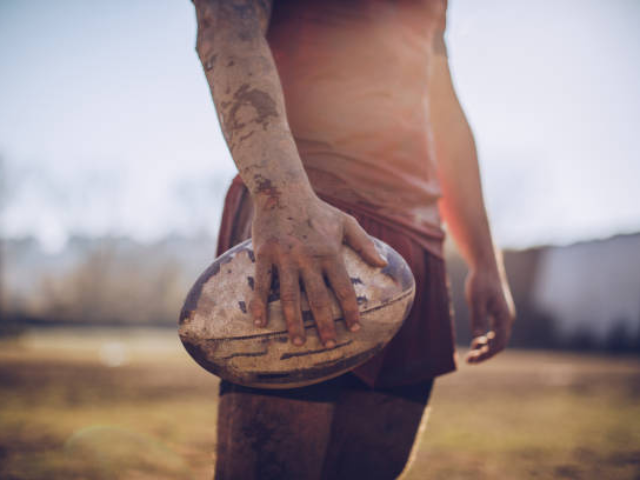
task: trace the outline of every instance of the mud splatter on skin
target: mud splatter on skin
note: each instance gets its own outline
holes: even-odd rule
[[[250,31],[240,30],[237,33],[238,39],[244,42],[250,41],[254,36],[253,32]]]
[[[250,138],[250,137],[254,135],[255,131],[252,131],[245,135],[244,135],[238,139],[238,142],[241,143],[245,141]]]
[[[269,0],[230,0],[222,2],[212,2],[205,0],[194,0],[198,19],[197,50],[213,95],[224,136],[244,179],[258,172],[271,178],[275,185],[282,189],[278,171],[271,164],[271,157],[294,159],[298,156],[293,139],[284,119],[284,100],[279,90],[270,88],[270,83],[254,82],[255,78],[273,78],[277,83],[277,70],[270,55],[265,37],[273,3]],[[306,177],[302,165],[298,162],[286,169],[288,180],[294,179],[304,181]],[[227,25],[233,25],[235,36],[214,35]],[[276,205],[274,193],[272,189],[269,198],[272,207]],[[253,184],[250,180],[251,193],[255,193]],[[238,37],[244,45],[237,44]],[[219,88],[214,94],[214,86]]]
[[[256,194],[262,195],[266,198],[265,207],[269,209],[275,208],[280,206],[280,199],[281,193],[278,188],[274,186],[270,180],[266,178],[259,174],[254,175],[254,180],[256,184]]]
[[[209,28],[211,25],[211,19],[209,16],[208,10],[204,10],[204,11],[200,18],[199,25],[199,29],[203,30]]]
[[[256,14],[255,8],[253,4],[249,2],[237,4],[230,2],[230,6],[233,11],[237,14],[239,18],[244,19],[249,19]]]
[[[203,66],[206,72],[208,72],[214,69],[217,59],[217,54],[213,54],[208,60],[206,60]]]
[[[238,88],[233,95],[232,100],[219,102],[222,108],[227,113],[223,115],[225,130],[233,137],[239,134],[242,129],[248,125],[241,120],[239,113],[242,107],[251,107],[255,113],[255,117],[249,120],[247,123],[256,124],[266,130],[271,119],[277,119],[278,117],[275,100],[265,91],[252,87],[245,83]]]

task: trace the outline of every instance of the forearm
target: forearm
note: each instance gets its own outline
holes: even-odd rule
[[[312,192],[287,121],[284,98],[278,74],[270,49],[263,33],[265,26],[261,25],[255,9],[259,8],[250,3],[239,6],[228,0],[219,2],[195,1],[198,23],[197,49],[212,94],[224,136],[240,174],[255,200],[273,204],[283,201],[283,196],[297,193],[308,195]]]
[[[470,268],[465,287],[465,295],[470,311],[470,321],[473,338],[466,362],[475,364],[485,361],[503,350],[507,344],[515,316],[515,312],[501,258],[494,247],[482,193],[480,174],[475,144],[471,130],[455,93],[449,69],[442,30],[439,34],[441,48],[436,50],[431,68],[431,93],[430,114],[432,122],[435,151],[443,193],[441,208],[445,220],[461,252]]]
[[[450,142],[443,138],[443,144],[436,146],[440,158],[447,157],[440,168],[443,196],[441,207],[444,219],[454,238],[458,247],[468,264],[472,267],[496,265],[496,255],[482,193],[481,183],[476,151],[470,131],[462,131],[457,134],[458,143]]]
[[[476,148],[471,130],[453,89],[447,68],[442,65],[438,78],[434,78],[434,99],[431,106],[431,112],[439,174],[443,192],[441,207],[444,219],[456,242],[463,256],[471,268],[496,268],[498,263],[483,198]]]

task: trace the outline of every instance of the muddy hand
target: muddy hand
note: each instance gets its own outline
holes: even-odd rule
[[[316,197],[296,197],[288,198],[280,196],[277,207],[267,202],[256,202],[252,234],[256,260],[255,290],[250,305],[250,310],[256,326],[263,327],[267,325],[268,295],[275,270],[279,278],[281,304],[291,341],[298,346],[304,345],[306,339],[301,310],[301,299],[300,284],[304,285],[309,305],[316,323],[320,339],[328,349],[336,344],[336,331],[331,311],[331,300],[325,277],[340,304],[347,327],[353,332],[360,329],[360,316],[355,292],[345,267],[341,252],[342,242],[346,243],[357,252],[365,261],[373,266],[384,267],[386,263],[376,250],[372,241],[354,218],[327,204]]]

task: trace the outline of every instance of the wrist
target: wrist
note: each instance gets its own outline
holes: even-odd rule
[[[497,270],[497,260],[495,254],[487,254],[483,255],[474,257],[470,263],[470,269],[477,271],[486,271]]]
[[[476,256],[473,262],[471,262],[470,269],[473,273],[480,273],[484,275],[495,276],[501,279],[504,277],[504,271],[503,258],[501,252],[496,248],[485,254]]]
[[[317,199],[315,193],[307,180],[295,182],[277,182],[262,178],[257,178],[255,187],[251,193],[255,210],[271,210],[276,209],[299,208],[304,205]]]
[[[470,269],[476,271],[499,271],[498,264],[501,259],[501,255],[498,249],[494,246],[492,242],[487,242],[486,245],[471,252],[469,264]]]

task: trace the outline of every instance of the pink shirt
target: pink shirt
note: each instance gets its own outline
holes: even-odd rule
[[[275,0],[268,38],[278,69],[284,92],[289,123],[304,165],[314,189],[323,195],[362,206],[379,216],[412,229],[432,253],[441,256],[443,232],[437,203],[441,192],[436,170],[429,118],[429,60],[432,54],[434,34],[443,27],[446,3],[440,0]]]

